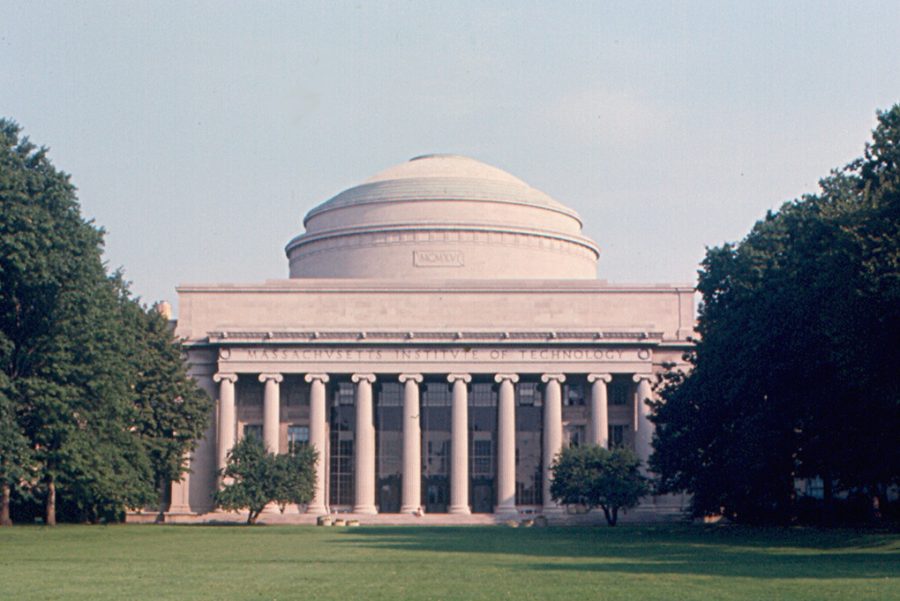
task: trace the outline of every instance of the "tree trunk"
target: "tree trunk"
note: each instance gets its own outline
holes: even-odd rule
[[[45,522],[48,526],[56,526],[56,494],[55,483],[51,475],[47,477],[47,495],[45,509],[46,509]]]
[[[829,470],[825,470],[823,477],[823,521],[826,526],[830,526],[833,525],[834,519],[834,493],[833,482]]]
[[[10,508],[11,488],[8,482],[3,482],[0,486],[0,490],[2,490],[2,501],[0,501],[0,526],[12,526],[12,521],[10,517]]]
[[[875,485],[873,489],[871,505],[871,515],[873,520],[877,521],[881,521],[883,517],[882,510],[882,503],[887,497],[886,487],[882,485]]]
[[[605,506],[602,506],[603,511],[606,519],[609,526],[615,526],[617,519],[617,510],[614,508],[609,508]]]
[[[160,524],[165,523],[165,511],[166,507],[165,502],[165,488],[168,483],[164,478],[160,478],[157,484],[158,500],[158,513],[154,523]]]
[[[260,513],[260,511],[255,511],[251,509],[249,511],[247,523],[249,525],[254,525]]]

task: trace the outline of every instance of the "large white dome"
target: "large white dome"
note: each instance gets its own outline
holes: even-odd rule
[[[291,278],[347,278],[594,279],[599,252],[595,243],[581,234],[581,221],[577,213],[504,171],[467,157],[452,155],[424,155],[385,170],[309,211],[304,221],[306,232],[294,238],[286,247]]]

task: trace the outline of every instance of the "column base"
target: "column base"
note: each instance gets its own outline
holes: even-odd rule
[[[471,511],[470,506],[466,505],[461,505],[459,506],[450,506],[448,510],[448,514],[463,515],[470,515]]]
[[[353,513],[361,514],[374,515],[378,513],[377,508],[373,505],[358,505],[353,507]]]
[[[323,505],[319,505],[315,506],[313,505],[309,505],[305,513],[313,515],[327,515],[328,513],[327,508]]]
[[[517,506],[514,505],[510,506],[496,506],[494,512],[496,515],[505,516],[518,516],[518,511]]]
[[[403,505],[398,513],[407,514],[418,514],[420,510],[420,506],[413,506]]]
[[[173,503],[165,513],[168,514],[189,514],[193,513],[189,505],[185,504],[180,504],[174,505]]]

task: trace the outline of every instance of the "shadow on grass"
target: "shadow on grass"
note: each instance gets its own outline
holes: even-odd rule
[[[612,529],[583,528],[512,529],[495,527],[439,528],[420,527],[363,528],[337,543],[424,553],[493,554],[521,558],[520,569],[641,574],[681,574],[776,579],[782,578],[845,579],[900,577],[900,537],[895,534],[846,530],[832,530],[680,526],[626,527]]]

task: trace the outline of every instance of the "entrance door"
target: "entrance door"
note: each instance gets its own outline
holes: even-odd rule
[[[495,497],[493,483],[493,479],[473,479],[471,495],[472,497],[472,513],[492,513],[494,510],[494,501]]]

